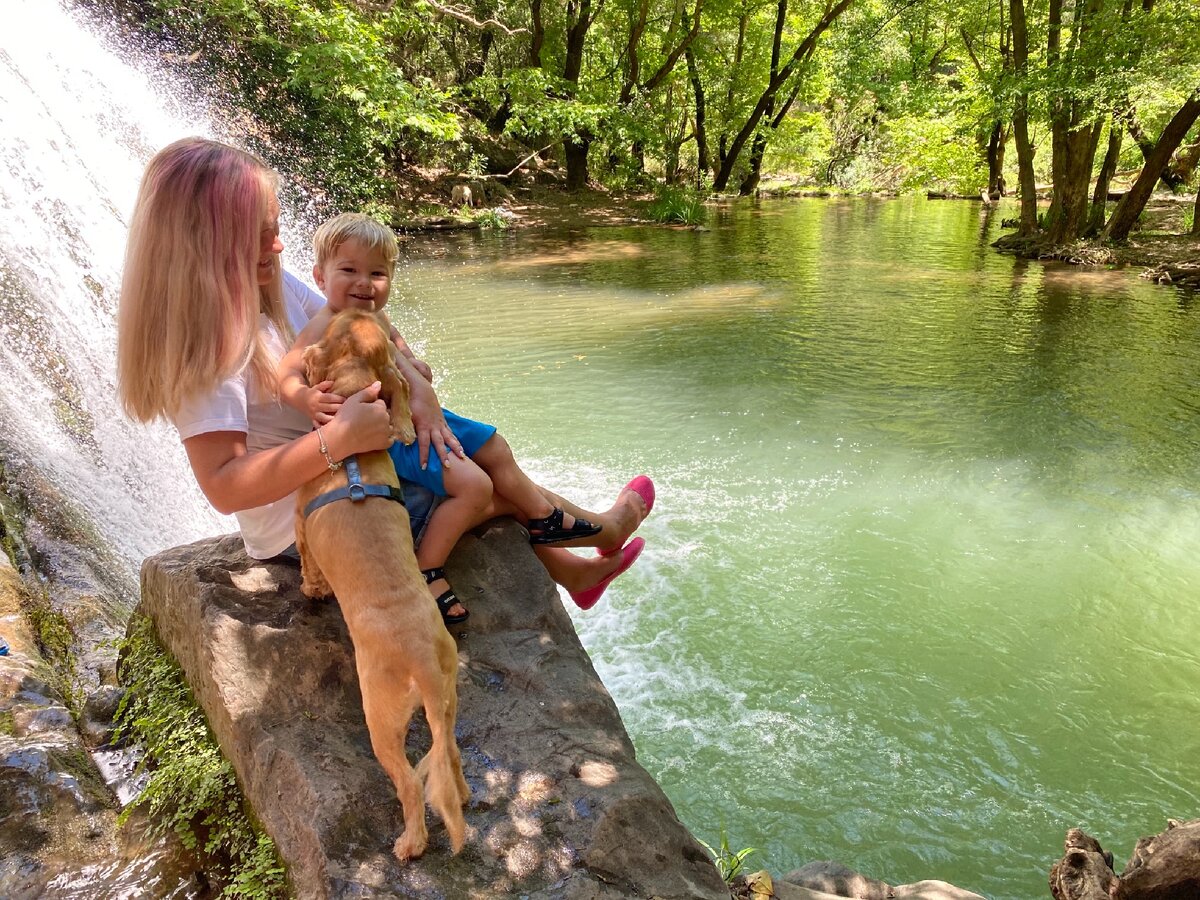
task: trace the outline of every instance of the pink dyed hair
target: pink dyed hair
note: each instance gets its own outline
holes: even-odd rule
[[[187,396],[209,390],[249,364],[267,389],[275,387],[274,367],[259,338],[258,315],[264,311],[290,335],[282,308],[278,274],[271,289],[260,289],[257,272],[262,232],[277,183],[276,175],[258,158],[237,148],[202,138],[184,138],[160,150],[147,165],[131,222],[119,308],[118,391],[129,416],[144,421],[173,414]]]

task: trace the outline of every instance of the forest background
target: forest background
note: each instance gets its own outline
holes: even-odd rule
[[[754,194],[766,174],[788,173],[794,183],[854,192],[930,191],[953,195],[1021,195],[1019,241],[1061,245],[1089,235],[1116,242],[1127,238],[1155,188],[1192,197],[1200,148],[1200,0],[469,0],[88,0],[86,4],[135,27],[171,63],[248,114],[246,142],[280,168],[321,186],[332,205],[390,214],[404,205],[413,174],[450,171],[464,178],[506,178],[519,164],[561,167],[564,189]],[[1200,234],[1199,192],[1183,215],[1182,230]]]

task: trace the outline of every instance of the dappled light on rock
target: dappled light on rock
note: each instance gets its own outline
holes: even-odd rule
[[[552,584],[530,549],[524,531],[510,522],[496,522],[481,537],[469,535],[460,542],[447,567],[458,593],[470,598],[471,620],[456,630],[459,649],[457,736],[471,798],[465,810],[469,838],[461,854],[451,856],[442,824],[430,817],[430,848],[423,857],[401,868],[389,851],[402,817],[391,784],[371,752],[359,696],[351,644],[336,601],[307,601],[299,592],[299,570],[287,564],[249,560],[236,537],[209,540],[157,554],[144,565],[141,610],[151,617],[162,640],[180,663],[256,814],[277,844],[300,897],[394,894],[402,896],[488,897],[631,896],[724,900],[729,893],[703,849],[683,827],[662,790],[638,763],[616,707],[597,675]],[[420,716],[407,735],[409,756],[422,755],[431,739]]]

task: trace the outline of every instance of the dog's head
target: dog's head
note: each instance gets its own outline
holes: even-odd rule
[[[331,392],[347,397],[379,381],[381,385],[380,397],[388,404],[396,437],[407,443],[415,438],[408,401],[409,386],[393,364],[394,347],[375,314],[364,310],[345,310],[335,315],[320,340],[306,348],[303,357],[308,384],[315,385],[327,380],[332,382]]]

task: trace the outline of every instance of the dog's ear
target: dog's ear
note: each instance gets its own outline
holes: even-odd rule
[[[409,384],[394,365],[389,364],[382,374],[380,395],[388,405],[393,432],[396,439],[405,444],[411,444],[416,436],[412,420],[409,400],[410,392]]]
[[[311,344],[304,350],[303,357],[306,376],[309,386],[313,386],[325,380],[328,364],[324,347],[319,344]]]

